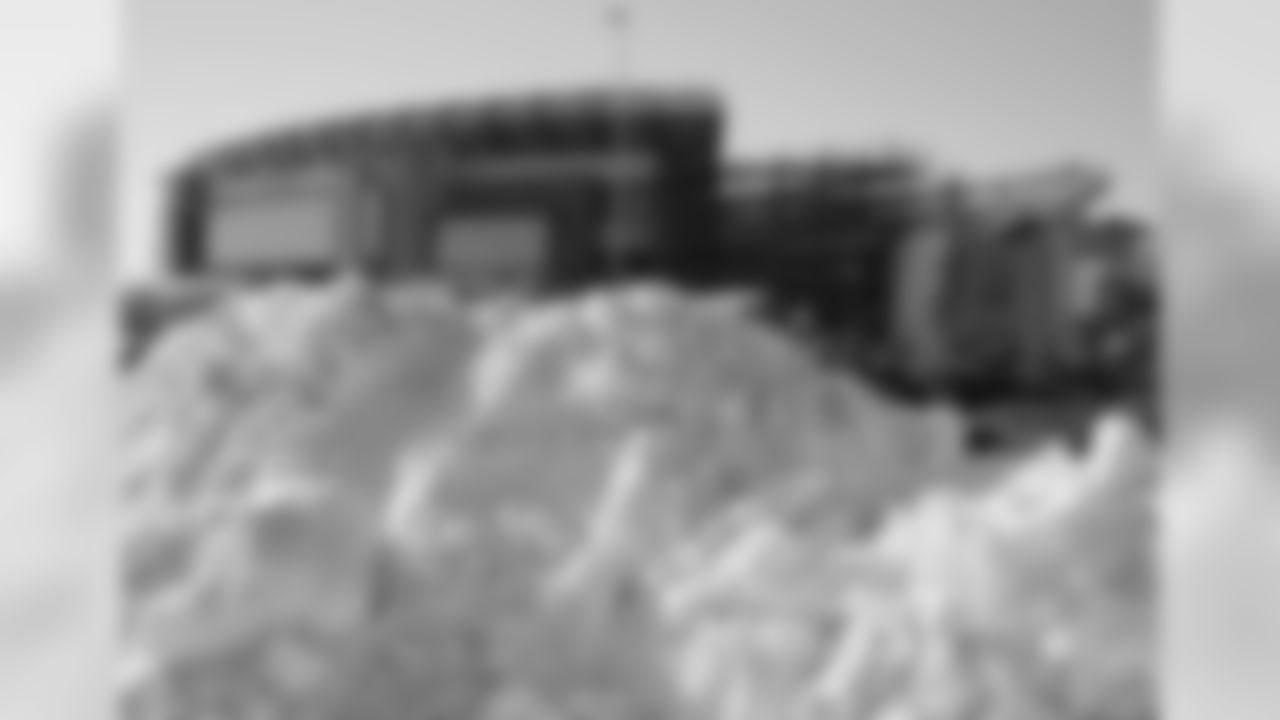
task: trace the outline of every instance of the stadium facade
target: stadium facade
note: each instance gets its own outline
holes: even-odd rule
[[[701,92],[591,92],[524,99],[501,99],[389,112],[281,131],[213,151],[186,166],[174,181],[173,265],[182,275],[238,275],[321,274],[350,267],[385,278],[433,274],[470,288],[566,289],[630,273],[680,267],[693,278],[720,265],[710,257],[719,233],[716,193],[722,119],[716,99]]]
[[[1091,214],[1089,206],[1103,190],[1084,174],[1019,178],[1011,182],[976,184],[941,176],[909,156],[892,154],[746,160],[724,157],[727,114],[717,95],[701,88],[571,92],[404,108],[282,129],[215,148],[185,164],[171,180],[170,266],[178,278],[244,282],[356,272],[387,280],[433,277],[466,292],[561,293],[648,275],[681,285],[749,287],[760,291],[776,318],[807,331],[829,350],[902,393],[960,392],[976,401],[1088,375],[1092,356],[1077,290],[1092,267],[1117,267],[1117,248],[1144,244],[1142,228]]]

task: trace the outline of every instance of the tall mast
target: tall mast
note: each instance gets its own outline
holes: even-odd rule
[[[606,16],[613,53],[612,79],[614,103],[613,143],[616,159],[615,171],[610,177],[611,181],[608,208],[606,245],[612,258],[628,254],[635,240],[632,236],[626,163],[628,158],[627,97],[631,82],[631,43],[633,39],[633,12],[629,0],[608,0]]]
[[[613,78],[619,91],[625,90],[629,79],[630,69],[630,43],[632,39],[632,8],[628,0],[610,0],[607,13],[613,48]]]

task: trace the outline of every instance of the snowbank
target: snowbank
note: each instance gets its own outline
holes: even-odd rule
[[[964,458],[955,419],[903,411],[821,366],[727,300],[694,299],[647,287],[537,307],[465,308],[430,290],[335,288],[244,297],[165,338],[129,381],[137,415],[129,438],[134,653],[134,700],[303,708],[355,707],[366,693],[420,703],[472,682],[476,717],[530,700],[559,712],[585,705],[698,716],[782,718],[911,717],[1083,717],[1094,711],[1149,713],[1150,609],[1147,500],[1153,480],[1147,449],[1121,421],[1103,423],[1090,458],[1045,455],[999,471]],[[366,672],[394,646],[396,681]],[[228,656],[243,679],[225,680]]]

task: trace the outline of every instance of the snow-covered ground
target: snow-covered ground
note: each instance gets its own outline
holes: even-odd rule
[[[1123,422],[1103,424],[1089,458],[1047,454],[1001,465],[967,460],[955,419],[895,408],[849,379],[822,369],[794,346],[726,303],[642,288],[547,306],[470,313],[430,291],[395,296],[349,288],[249,296],[167,338],[131,379],[130,550],[136,562],[128,610],[131,639],[127,683],[183,703],[348,709],[379,718],[370,702],[428,702],[421,693],[449,686],[448,701],[500,709],[535,701],[553,715],[589,705],[613,718],[639,712],[706,717],[881,717],[895,707],[902,717],[965,717],[1097,717],[1090,711],[1153,717],[1153,451]],[[367,665],[394,648],[401,680],[370,687]],[[480,660],[457,644],[476,635],[485,649]]]

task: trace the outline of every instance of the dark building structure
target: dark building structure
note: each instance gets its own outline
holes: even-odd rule
[[[608,277],[678,268],[696,282],[720,265],[712,256],[719,230],[715,194],[720,152],[721,110],[714,96],[699,91],[665,91],[597,92],[461,103],[438,108],[391,111],[275,133],[215,150],[189,164],[175,177],[172,227],[174,266],[179,275],[223,274],[239,277],[324,274],[339,268],[355,268],[385,277],[434,273],[464,288],[575,287]]]
[[[891,156],[745,162],[728,165],[722,178],[721,197],[724,231],[724,256],[730,258],[729,273],[759,286],[770,302],[770,307],[785,323],[798,325],[829,340],[824,349],[886,379],[898,362],[895,356],[895,308],[902,270],[901,258],[921,222],[920,196],[926,175],[910,158]]]
[[[938,175],[907,154],[727,163],[721,155],[726,114],[714,92],[662,89],[570,93],[476,101],[384,112],[286,129],[216,149],[188,163],[172,179],[171,266],[182,279],[307,278],[354,270],[386,280],[430,276],[465,292],[563,293],[644,275],[687,286],[745,286],[763,298],[772,319],[803,334],[810,344],[901,396],[924,398],[950,397],[977,406],[1028,393],[1048,396],[1072,384],[1115,396],[1136,385],[1152,393],[1155,314],[1148,242],[1143,227],[1120,218],[1098,218],[1089,206],[1104,189],[1091,174],[1069,167],[1005,181],[978,183]]]

